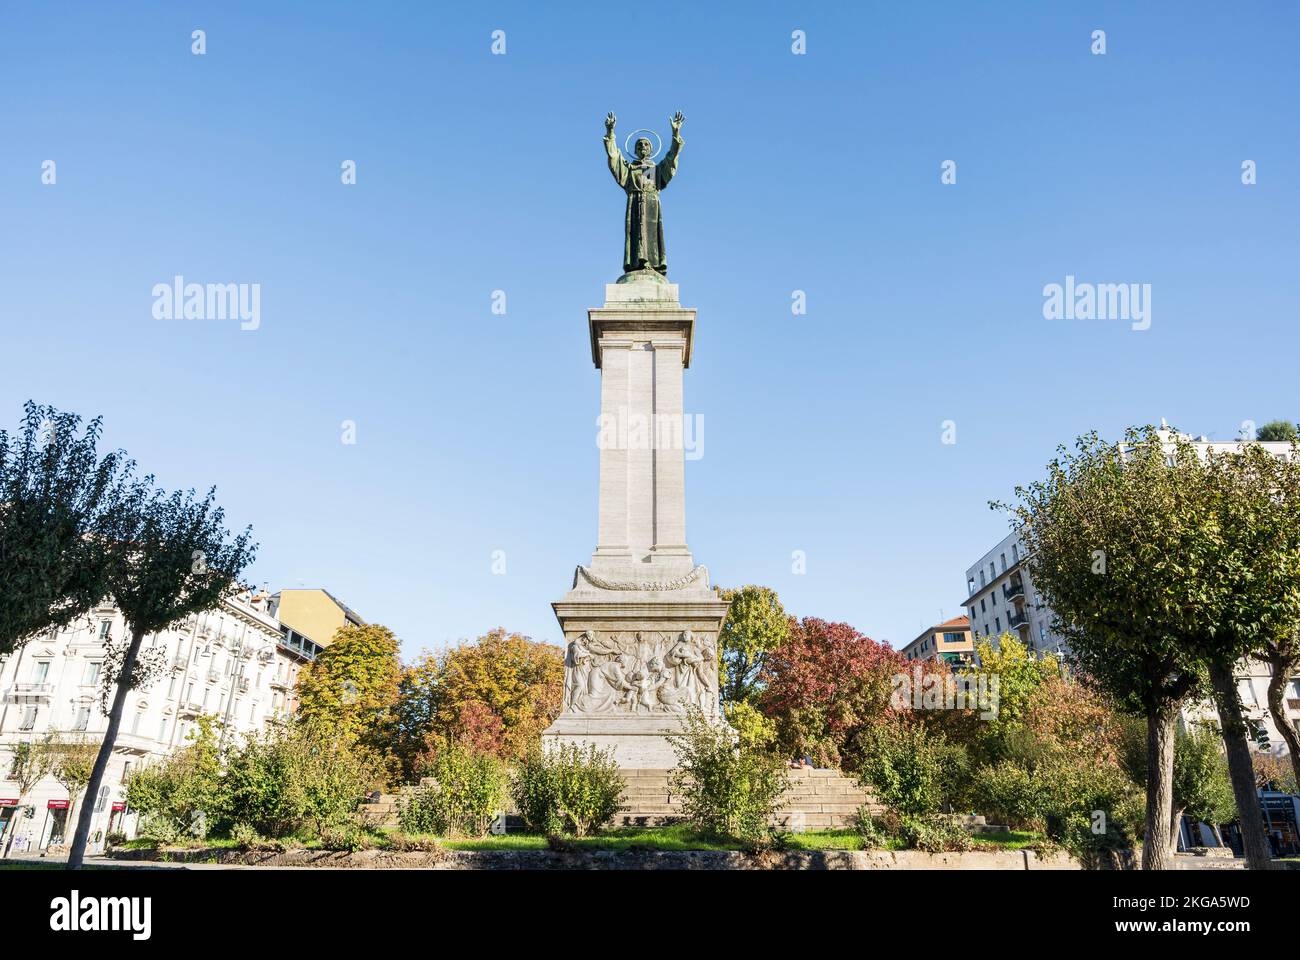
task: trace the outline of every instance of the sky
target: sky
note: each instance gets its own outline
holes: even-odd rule
[[[1057,444],[1167,418],[1178,429],[1228,440],[1249,420],[1300,419],[1295,372],[1300,201],[1295,3],[656,3],[641,8],[603,4],[257,3],[3,4],[0,17],[0,425],[16,426],[27,398],[105,420],[105,446],[122,447],[168,488],[215,486],[232,525],[251,524],[261,550],[246,579],[278,588],[321,585],[400,637],[407,657],[505,627],[551,643],[562,638],[551,609],[596,545],[598,372],[591,364],[586,315],[621,271],[624,198],[605,167],[602,118],[614,110],[621,136],[686,113],[678,174],[662,198],[670,278],[699,316],[684,405],[703,420],[702,457],[687,464],[687,541],[718,585],[769,584],[792,614],[845,622],[897,647],[962,607],[966,569],[1008,532],[1007,517],[987,506],[1041,475]],[[154,288],[182,275],[187,282],[260,285],[257,329],[233,319],[157,319]],[[1075,282],[1150,284],[1150,323],[1044,317],[1045,286]]]

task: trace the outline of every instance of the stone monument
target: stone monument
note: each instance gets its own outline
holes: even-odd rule
[[[681,306],[677,285],[668,281],[659,195],[676,172],[682,114],[672,117],[672,146],[657,164],[649,138],[638,138],[633,159],[623,158],[614,139],[615,116],[606,117],[605,147],[611,173],[627,195],[622,277],[606,286],[604,306],[588,310],[591,357],[601,376],[598,537],[590,566],[577,566],[571,590],[552,605],[566,641],[564,701],[561,714],[543,735],[543,743],[570,742],[612,749],[623,768],[671,769],[677,761],[666,736],[682,729],[688,710],[699,709],[706,717],[719,718],[717,637],[728,606],[710,587],[707,568],[695,564],[685,534],[683,376],[691,358],[696,311]]]

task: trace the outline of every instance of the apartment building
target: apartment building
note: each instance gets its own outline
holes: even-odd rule
[[[1052,613],[1039,599],[1025,562],[1025,549],[1018,532],[1011,532],[966,571],[967,596],[963,603],[968,615],[973,640],[998,637],[1005,633],[1016,635],[1031,650],[1039,654],[1059,654],[1066,649],[1066,641],[1052,631]]]
[[[138,823],[125,804],[124,783],[130,771],[183,745],[203,715],[221,720],[227,735],[260,729],[272,717],[288,715],[294,708],[293,691],[299,670],[317,654],[321,647],[275,620],[267,593],[246,591],[145,640],[140,655],[161,664],[163,672],[149,687],[131,691],[104,781],[96,798],[72,798],[53,777],[46,777],[27,795],[19,798],[16,784],[9,778],[15,745],[38,740],[50,732],[101,742],[109,720],[100,707],[106,640],[123,638],[126,628],[121,612],[107,602],[65,630],[32,639],[0,662],[0,849],[11,838],[13,853],[30,853],[69,842],[75,825],[68,809],[87,801],[95,804],[91,849],[101,849],[105,834],[117,830],[132,835]]]
[[[974,661],[974,646],[969,617],[963,615],[930,627],[901,649],[900,653],[908,660],[943,660],[955,670]]]

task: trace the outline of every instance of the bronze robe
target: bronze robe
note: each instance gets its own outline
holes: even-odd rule
[[[656,165],[647,160],[626,161],[618,149],[614,137],[611,133],[604,140],[611,174],[626,193],[624,273],[650,268],[665,276],[667,271],[659,192],[666,187],[676,172],[678,154],[683,141],[676,134],[664,159]]]

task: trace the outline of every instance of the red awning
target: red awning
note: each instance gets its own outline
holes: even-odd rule
[[[67,809],[69,806],[69,800],[49,800],[47,803],[47,809]]]

